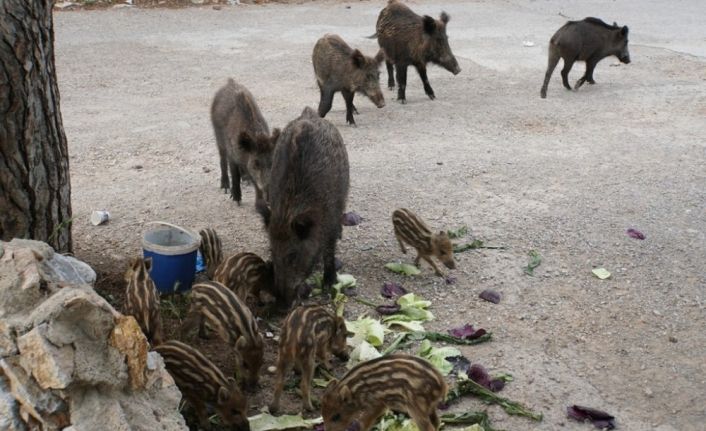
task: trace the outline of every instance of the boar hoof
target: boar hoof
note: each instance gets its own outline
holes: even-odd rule
[[[274,415],[275,414],[277,414],[279,410],[279,405],[274,403],[271,403],[268,407],[269,412]]]
[[[546,90],[542,90],[540,93],[540,97],[543,99],[547,98],[546,97]]]
[[[406,99],[398,99],[398,101],[399,103],[404,105],[405,104],[407,103]]]

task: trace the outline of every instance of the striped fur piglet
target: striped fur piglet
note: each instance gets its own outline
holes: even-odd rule
[[[136,320],[148,340],[154,345],[160,344],[163,339],[163,334],[161,317],[159,308],[159,297],[154,283],[150,276],[149,272],[152,266],[152,258],[143,258],[138,257],[131,260],[124,277],[127,284],[126,289],[125,314],[133,316]]]
[[[198,351],[190,346],[175,340],[170,340],[154,348],[163,358],[167,369],[186,401],[192,405],[201,423],[202,429],[208,429],[208,422],[207,403],[214,405],[215,409],[219,414],[223,423],[238,431],[249,431],[250,427],[247,417],[247,399],[240,391],[234,378],[226,378],[219,368]]]
[[[326,431],[342,431],[352,429],[359,431],[368,431],[384,413],[387,409],[406,413],[414,420],[420,431],[434,431],[439,429],[440,421],[436,411],[439,404],[446,399],[448,388],[443,376],[427,361],[415,356],[400,354],[394,354],[363,362],[357,365],[338,381],[334,380],[327,386],[322,402],[321,410]]]
[[[343,318],[334,314],[322,306],[300,306],[291,311],[284,323],[280,340],[273,400],[269,407],[271,412],[275,414],[279,409],[279,403],[286,375],[294,368],[300,371],[301,375],[300,385],[304,408],[310,411],[314,410],[311,400],[310,391],[313,376],[317,361],[327,369],[331,369],[330,355],[334,354],[342,360],[348,360],[346,340],[348,332]]]
[[[183,337],[198,324],[202,331],[204,322],[218,334],[221,339],[229,345],[235,348],[235,358],[237,375],[242,379],[245,385],[252,388],[257,384],[261,367],[263,363],[264,341],[258,330],[256,320],[246,305],[232,292],[220,283],[213,281],[208,281],[194,284],[191,293],[191,303],[189,311],[180,329]]]
[[[441,261],[448,269],[455,269],[455,264],[453,254],[453,247],[447,233],[443,231],[433,234],[427,225],[418,216],[408,209],[401,208],[393,211],[392,220],[395,234],[402,252],[406,254],[405,242],[417,250],[417,256],[415,260],[415,265],[419,266],[420,259],[423,259],[433,267],[437,275],[444,276],[431,258],[431,256],[435,257]]]

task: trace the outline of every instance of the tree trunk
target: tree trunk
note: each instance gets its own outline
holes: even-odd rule
[[[58,251],[71,251],[71,211],[68,151],[59,106],[59,99],[54,60],[54,38],[52,18],[53,0],[0,0],[0,239],[7,240],[16,237],[46,241]]]

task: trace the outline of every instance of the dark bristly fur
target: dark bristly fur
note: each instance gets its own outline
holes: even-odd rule
[[[572,90],[568,80],[568,75],[575,61],[586,61],[586,66],[585,74],[575,83],[575,89],[579,88],[586,82],[594,85],[593,72],[598,62],[608,56],[615,55],[621,62],[626,64],[630,63],[630,59],[628,47],[628,26],[620,27],[615,23],[611,26],[597,18],[589,17],[581,21],[569,21],[552,36],[549,46],[548,65],[543,84],[540,93],[541,98],[546,98],[547,88],[553,72],[560,58],[564,60],[564,66],[561,72],[564,88]]]
[[[208,424],[207,403],[213,404],[224,424],[232,426],[239,431],[249,431],[250,427],[247,417],[247,398],[240,392],[234,379],[225,377],[218,367],[217,367],[197,350],[183,343],[174,340],[170,340],[154,348],[163,358],[168,371],[173,378],[183,396],[194,408],[204,429]]]
[[[414,420],[420,431],[433,431],[439,429],[440,421],[436,411],[438,406],[446,397],[448,388],[443,376],[428,362],[421,358],[409,355],[395,354],[375,359],[358,364],[341,379],[330,382],[323,397],[321,410],[326,431],[343,431],[352,427],[358,431],[368,431],[387,409],[406,413]]]
[[[206,267],[206,273],[209,279],[213,279],[217,267],[222,263],[222,243],[215,230],[207,227],[199,232],[201,238],[200,251]]]
[[[246,305],[232,292],[220,283],[213,281],[209,281],[195,284],[192,288],[191,295],[191,306],[181,329],[182,336],[199,324],[202,331],[204,322],[217,333],[222,340],[230,346],[235,348],[235,356],[238,375],[243,379],[245,385],[252,388],[257,383],[263,360],[264,343],[254,317]]]
[[[231,198],[240,204],[241,194],[240,179],[252,179],[256,192],[256,206],[262,206],[266,200],[273,149],[279,130],[274,128],[271,136],[267,124],[250,92],[243,86],[231,79],[216,93],[211,109],[211,117],[220,158],[221,178],[221,188],[226,189],[231,188]],[[232,178],[229,186],[228,168]]]
[[[406,254],[405,242],[416,249],[418,254],[415,260],[415,265],[419,265],[421,259],[427,261],[434,269],[437,275],[441,276],[443,275],[430,256],[438,258],[447,268],[452,269],[456,268],[453,256],[453,246],[446,232],[441,230],[434,235],[424,222],[415,214],[409,210],[401,207],[393,212],[392,219],[395,234],[402,252]]]
[[[324,269],[324,287],[329,290],[336,280],[335,259],[336,243],[342,232],[340,220],[345,208],[349,185],[349,168],[347,152],[340,134],[334,126],[307,107],[298,118],[289,123],[278,139],[273,158],[270,193],[271,212],[262,213],[268,228],[275,280],[275,295],[281,307],[288,308],[298,297],[297,288],[311,272],[319,259],[323,257]]]
[[[273,401],[270,405],[270,412],[274,413],[279,410],[279,401],[284,385],[285,378],[293,368],[301,372],[301,392],[304,408],[310,411],[314,410],[311,400],[310,391],[313,376],[317,361],[327,369],[331,369],[330,357],[333,353],[342,360],[347,360],[348,356],[346,343],[347,331],[344,319],[335,315],[322,306],[301,306],[294,309],[288,316],[284,322],[279,346]]]
[[[149,274],[152,264],[152,259],[148,258],[144,259],[139,257],[132,259],[125,274],[126,288],[125,314],[133,316],[149,341],[154,345],[160,344],[163,339],[162,323],[159,308],[159,296],[154,283]]]
[[[407,80],[407,69],[410,65],[415,67],[423,83],[425,92],[432,101],[435,95],[429,83],[425,66],[430,62],[441,66],[456,75],[461,71],[456,59],[451,50],[446,33],[446,27],[450,18],[448,14],[442,12],[438,21],[429,16],[419,16],[405,5],[395,0],[390,0],[385,8],[380,12],[376,26],[376,34],[379,44],[385,55],[388,75],[388,87],[393,90],[395,83],[393,64],[396,71],[398,88],[398,100],[404,103],[406,99],[405,92]]]
[[[378,67],[384,58],[381,52],[374,58],[365,56],[357,49],[353,49],[337,35],[328,34],[318,40],[313,51],[312,60],[317,81],[320,91],[320,100],[318,112],[323,119],[330,110],[335,92],[341,91],[346,104],[346,119],[348,124],[355,125],[353,113],[358,113],[353,103],[353,99],[356,92],[360,92],[368,96],[379,109],[385,106],[383,94],[380,88]]]

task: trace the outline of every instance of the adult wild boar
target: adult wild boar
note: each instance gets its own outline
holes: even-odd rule
[[[280,129],[274,129],[271,136],[267,124],[252,94],[243,86],[231,79],[216,93],[211,109],[211,117],[220,158],[221,178],[221,187],[227,191],[229,187],[228,168],[233,182],[230,186],[232,199],[240,205],[241,199],[240,179],[252,179],[256,192],[256,206],[264,206],[274,145]]]
[[[581,21],[569,21],[552,36],[549,46],[548,65],[543,84],[540,94],[542,98],[546,98],[547,87],[553,72],[560,58],[563,58],[564,66],[561,72],[564,88],[572,90],[568,80],[568,75],[575,61],[586,61],[586,66],[585,74],[575,83],[575,89],[579,88],[586,82],[594,85],[593,71],[599,61],[608,56],[615,55],[621,62],[626,64],[630,63],[630,57],[628,49],[628,26],[619,27],[616,23],[610,25],[597,18],[588,17]]]
[[[417,69],[424,86],[425,93],[433,100],[435,96],[434,92],[429,83],[426,70],[426,63],[431,62],[441,66],[456,75],[461,71],[456,59],[451,50],[446,33],[446,27],[450,18],[448,14],[442,12],[438,21],[428,15],[422,16],[416,14],[405,5],[395,0],[390,0],[385,8],[380,12],[376,26],[376,34],[379,44],[385,55],[388,75],[388,87],[393,90],[395,83],[395,79],[393,75],[393,64],[396,71],[398,90],[398,100],[402,103],[406,103],[405,91],[407,80],[407,67],[411,65]]]
[[[298,291],[304,280],[309,276],[318,260],[323,257],[324,275],[324,289],[330,288],[336,281],[335,252],[337,239],[341,237],[341,217],[344,212],[349,188],[349,168],[347,152],[340,134],[332,124],[307,107],[299,117],[288,124],[278,138],[274,152],[270,181],[269,208],[261,209],[269,235],[275,282],[274,290],[280,307],[287,308],[299,298]]]
[[[353,113],[358,113],[353,103],[353,99],[356,92],[363,92],[379,109],[385,106],[383,94],[380,88],[378,68],[384,57],[380,51],[375,58],[365,56],[357,49],[353,49],[342,39],[338,35],[328,34],[318,40],[313,51],[312,60],[317,81],[320,91],[319,115],[323,118],[331,109],[334,93],[341,91],[346,104],[346,119],[348,124],[355,125]]]

